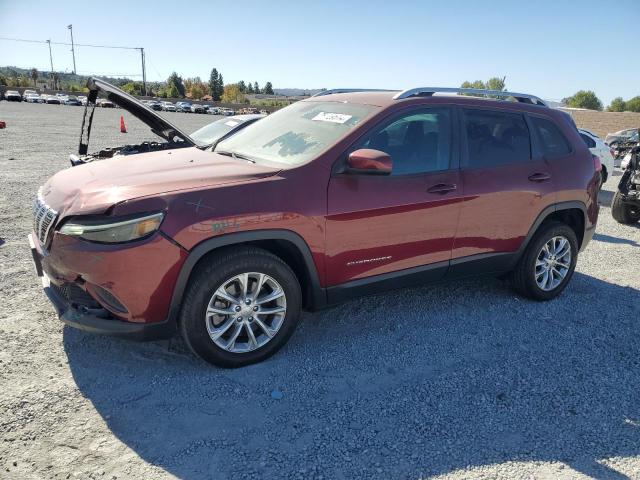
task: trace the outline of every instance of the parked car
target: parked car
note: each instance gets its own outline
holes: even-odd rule
[[[199,104],[192,104],[191,107],[191,112],[196,113],[206,113],[206,110],[204,106]]]
[[[629,128],[613,133],[607,134],[604,141],[607,145],[615,148],[615,145],[620,142],[626,142],[631,141],[635,138],[638,139],[638,128]]]
[[[50,104],[55,104],[60,105],[61,103],[61,98],[55,95],[47,95],[45,101],[45,103]]]
[[[235,114],[234,110],[230,108],[226,107],[224,107],[220,109],[220,114],[224,115],[225,116],[231,116]]]
[[[149,108],[154,109],[152,110],[160,111],[162,110],[162,106],[161,102],[157,101],[149,101],[148,104]]]
[[[56,93],[55,96],[60,100],[60,104],[62,104],[70,97],[66,94],[62,93]]]
[[[87,104],[87,97],[85,96],[77,96],[78,100],[80,101],[83,106]]]
[[[490,92],[518,100],[512,101],[466,96],[437,96],[438,89],[419,88],[402,91],[326,91],[277,111],[210,148],[199,148],[193,139],[110,84],[92,78],[87,85],[147,121],[154,132],[183,147],[81,165],[58,172],[41,186],[34,205],[35,222],[30,244],[36,268],[62,321],[76,328],[134,338],[167,337],[179,331],[192,351],[210,363],[233,368],[264,360],[281,348],[294,332],[303,308],[313,310],[357,296],[424,282],[458,278],[472,274],[507,275],[518,293],[540,301],[557,297],[570,281],[579,255],[594,235],[598,215],[599,161],[586,147],[570,117],[534,96],[509,92]],[[449,89],[464,94],[476,92],[470,89]],[[90,125],[83,125],[82,139]],[[80,154],[88,145],[81,141]]]
[[[183,112],[190,113],[191,111],[191,104],[188,102],[179,101],[181,102],[176,102],[175,107],[177,112]]]
[[[65,105],[78,106],[82,106],[82,102],[75,96],[68,96],[66,100],[64,102]]]
[[[109,100],[107,99],[102,98],[98,98],[95,105],[104,108],[115,108],[115,104]]]
[[[32,96],[38,96],[37,92],[34,90],[29,89],[25,89],[22,93],[23,101],[27,101],[27,97]]]
[[[206,108],[206,113],[215,115],[219,115],[220,114],[220,110],[218,107],[211,105],[207,105]]]
[[[592,132],[585,129],[578,129],[580,135],[592,154],[598,156],[602,165],[602,184],[605,183],[614,170],[614,162],[613,149],[604,143],[605,142]]]
[[[18,91],[12,90],[7,90],[4,94],[4,98],[8,101],[22,101],[22,97],[20,93]]]
[[[270,113],[267,110],[263,109],[262,109],[258,112],[263,115],[267,115]]]
[[[23,98],[25,102],[32,103],[43,103],[41,98],[40,95],[36,94],[28,94]]]
[[[162,110],[164,111],[168,111],[175,112],[176,110],[176,106],[172,103],[167,101],[163,101],[161,105],[162,105]]]

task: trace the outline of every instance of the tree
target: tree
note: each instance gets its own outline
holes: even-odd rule
[[[224,86],[222,97],[222,101],[226,103],[244,103],[245,99],[244,94],[240,90],[238,84],[231,84]]]
[[[191,87],[190,92],[191,98],[194,99],[201,99],[206,93],[206,91],[205,84],[201,83],[194,83]]]
[[[8,83],[7,80],[6,76],[0,74],[0,85],[7,86]]]
[[[487,87],[484,82],[480,80],[477,80],[473,82],[466,81],[461,84],[461,88],[485,89],[487,89]]]
[[[601,111],[603,108],[602,102],[600,100],[593,91],[588,91],[580,90],[570,97],[563,99],[563,103],[570,107],[577,108],[583,108],[591,110],[596,110]]]
[[[240,80],[242,81],[238,82],[238,87],[241,93],[245,93],[247,89],[247,87],[244,81]]]
[[[258,82],[255,82],[254,85],[254,93],[258,94],[262,93],[261,92]]]
[[[209,83],[208,83],[210,95],[215,99],[216,94],[218,85],[219,75],[219,74],[216,68],[213,68],[210,75]]]
[[[120,86],[121,89],[127,93],[131,94],[132,95],[141,95],[142,93],[142,84],[143,83],[139,82],[130,81]]]
[[[501,78],[497,77],[491,77],[486,83],[486,87],[488,90],[505,91],[506,87],[505,82],[505,77]]]
[[[53,88],[56,90],[58,89],[59,75],[57,72],[53,72],[52,75],[53,84]]]
[[[252,94],[255,93],[253,86],[251,82],[248,82],[247,85],[246,93]]]
[[[38,71],[36,68],[32,68],[30,72],[31,79],[32,79],[34,83],[34,87],[37,87]]]
[[[621,112],[625,111],[626,107],[626,104],[622,97],[615,97],[611,102],[607,110],[611,112]]]
[[[215,95],[212,95],[214,101],[220,101],[222,97],[224,89],[224,82],[222,74],[219,74],[216,89]]]
[[[638,112],[640,112],[640,96],[636,96],[625,102],[625,111]]]
[[[266,82],[263,92],[264,94],[273,95],[274,95],[272,84],[271,82]]]
[[[167,81],[167,86],[170,90],[172,85],[178,93],[178,95],[171,95],[171,97],[175,98],[179,96],[184,97],[186,92],[184,84],[182,78],[178,76],[176,72],[172,72]]]

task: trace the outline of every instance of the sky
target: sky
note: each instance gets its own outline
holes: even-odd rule
[[[148,81],[165,80],[173,70],[184,78],[200,76],[205,82],[214,66],[223,74],[225,83],[244,81],[272,82],[274,88],[327,88],[348,87],[400,89],[423,86],[459,86],[463,81],[505,76],[508,90],[534,94],[549,100],[559,100],[583,89],[593,90],[605,104],[618,95],[626,99],[640,94],[638,50],[639,0],[581,1],[481,1],[457,0],[448,2],[422,1],[278,1],[127,1],[111,0],[107,2],[0,0],[0,64],[50,71],[48,45],[1,40],[8,38],[70,42],[68,25],[72,23],[75,43],[145,47]],[[76,53],[77,73],[141,78],[140,54],[137,50],[101,49],[77,46]],[[54,68],[62,72],[74,69],[69,46],[53,45],[52,50]]]

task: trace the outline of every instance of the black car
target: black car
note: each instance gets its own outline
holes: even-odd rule
[[[64,102],[65,105],[78,106],[82,106],[82,102],[76,97],[74,96],[69,96]]]
[[[162,104],[158,101],[149,101],[147,105],[153,110],[158,111],[162,111]]]

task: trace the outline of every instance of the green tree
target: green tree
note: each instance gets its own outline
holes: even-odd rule
[[[123,84],[120,88],[127,93],[131,94],[132,95],[141,95],[142,93],[142,83],[140,82],[136,82],[130,81],[130,82]]]
[[[570,107],[577,108],[583,108],[591,110],[596,110],[601,111],[603,108],[602,102],[600,100],[593,91],[588,91],[580,90],[570,97],[563,99],[563,103]]]
[[[245,98],[244,94],[240,90],[238,84],[230,84],[225,86],[224,85],[224,90],[221,98],[223,102],[228,103],[245,103]]]
[[[640,112],[640,96],[636,96],[625,102],[625,111],[638,112]]]
[[[477,80],[473,82],[466,81],[461,84],[461,88],[486,89],[488,89],[487,88],[486,84],[482,81],[481,80]]]
[[[59,75],[57,72],[53,72],[52,75],[53,85],[53,89],[57,90],[58,89]]]
[[[173,91],[172,85],[178,93],[178,95],[171,95],[172,98],[180,97],[184,97],[186,92],[182,77],[179,76],[176,72],[172,72],[167,81],[167,83],[169,90]]]
[[[622,97],[615,97],[611,102],[607,109],[608,111],[613,112],[621,112],[625,111],[626,105],[626,104]]]
[[[251,82],[248,82],[247,85],[246,93],[252,94],[255,93],[253,86]]]
[[[247,87],[244,81],[240,80],[242,81],[238,82],[238,87],[241,93],[245,93],[247,89]]]
[[[215,99],[216,94],[218,85],[219,75],[219,74],[216,68],[213,68],[211,72],[209,81],[208,85],[209,89],[209,94]]]
[[[266,82],[263,92],[265,94],[272,95],[274,94],[272,84],[270,81]]]
[[[261,90],[259,86],[258,82],[254,82],[254,93],[258,94],[261,93]]]
[[[31,79],[33,80],[34,86],[35,87],[37,86],[37,82],[39,74],[38,75],[38,71],[36,68],[32,68],[30,72]]]

